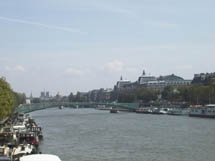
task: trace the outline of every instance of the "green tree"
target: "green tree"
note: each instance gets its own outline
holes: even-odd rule
[[[135,102],[136,98],[135,94],[127,92],[121,92],[118,96],[118,102],[123,103],[130,103]]]
[[[181,101],[189,102],[190,100],[190,86],[181,86],[183,87],[178,87],[179,94],[180,100]]]
[[[12,114],[15,108],[15,98],[14,93],[10,87],[10,85],[4,80],[6,79],[0,78],[0,120],[1,120],[8,116]]]
[[[32,103],[41,103],[41,102],[40,98],[33,98]]]
[[[161,94],[162,94],[162,98],[167,100],[171,100],[172,99],[173,87],[169,86],[165,87]]]
[[[157,99],[159,92],[155,90],[146,88],[138,88],[136,92],[137,98],[138,100],[142,100],[144,102],[155,101]]]
[[[15,105],[18,106],[18,105],[26,103],[26,95],[24,93],[20,93],[14,92],[15,100]]]
[[[210,98],[212,103],[215,103],[215,78],[211,78],[210,81],[209,86],[211,90],[210,94]]]

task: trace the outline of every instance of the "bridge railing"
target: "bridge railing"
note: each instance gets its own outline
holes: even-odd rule
[[[31,112],[48,108],[63,106],[68,107],[94,107],[100,105],[110,106],[114,108],[123,108],[129,110],[134,110],[138,108],[139,104],[137,103],[107,103],[89,102],[54,102],[50,103],[42,103],[26,105],[22,105],[16,108],[16,112],[20,112],[27,113]]]

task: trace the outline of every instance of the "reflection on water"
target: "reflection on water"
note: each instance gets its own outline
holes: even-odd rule
[[[62,110],[55,108],[49,109],[31,113],[31,114],[38,124],[43,127],[44,140],[41,146],[42,153],[49,153],[58,155],[63,161],[205,161],[215,161],[215,138],[215,127],[214,129],[215,120],[211,119],[192,118],[180,116],[149,115],[130,113],[111,114],[107,111],[100,111],[92,109],[75,109],[65,108]]]

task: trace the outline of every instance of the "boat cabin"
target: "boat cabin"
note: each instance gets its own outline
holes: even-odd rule
[[[39,144],[36,138],[36,136],[35,136],[31,133],[26,134],[28,133],[21,133],[17,136],[19,136],[19,143],[23,144],[24,143],[32,144],[33,145],[38,146]]]

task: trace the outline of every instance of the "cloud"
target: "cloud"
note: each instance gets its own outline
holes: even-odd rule
[[[12,70],[11,69],[9,66],[5,66],[5,70],[8,71]]]
[[[130,73],[137,72],[137,69],[134,67],[128,67],[124,65],[124,63],[118,60],[112,60],[114,61],[107,62],[105,65],[105,69],[106,69],[110,72],[128,72]]]
[[[15,67],[14,70],[19,71],[24,71],[25,69],[23,66],[19,65]]]
[[[111,61],[105,64],[105,67],[111,72],[122,72],[123,70],[123,66],[124,66],[122,62],[118,60],[114,60],[112,61]]]
[[[0,16],[0,20],[2,20],[10,22],[25,24],[30,25],[37,26],[45,28],[59,30],[67,32],[76,33],[83,33],[81,34],[85,33],[80,31],[80,30],[67,27],[58,26],[45,24],[33,21],[29,21],[20,19],[9,18]]]
[[[176,24],[163,22],[156,21],[152,21],[147,23],[149,24],[160,27],[165,28],[175,28],[179,25]]]
[[[8,71],[25,71],[25,68],[23,66],[19,65],[18,65],[14,67],[6,66],[5,65],[5,70]]]
[[[81,70],[76,68],[71,67],[69,68],[68,68],[64,71],[67,73],[81,76],[85,74],[85,72]]]

